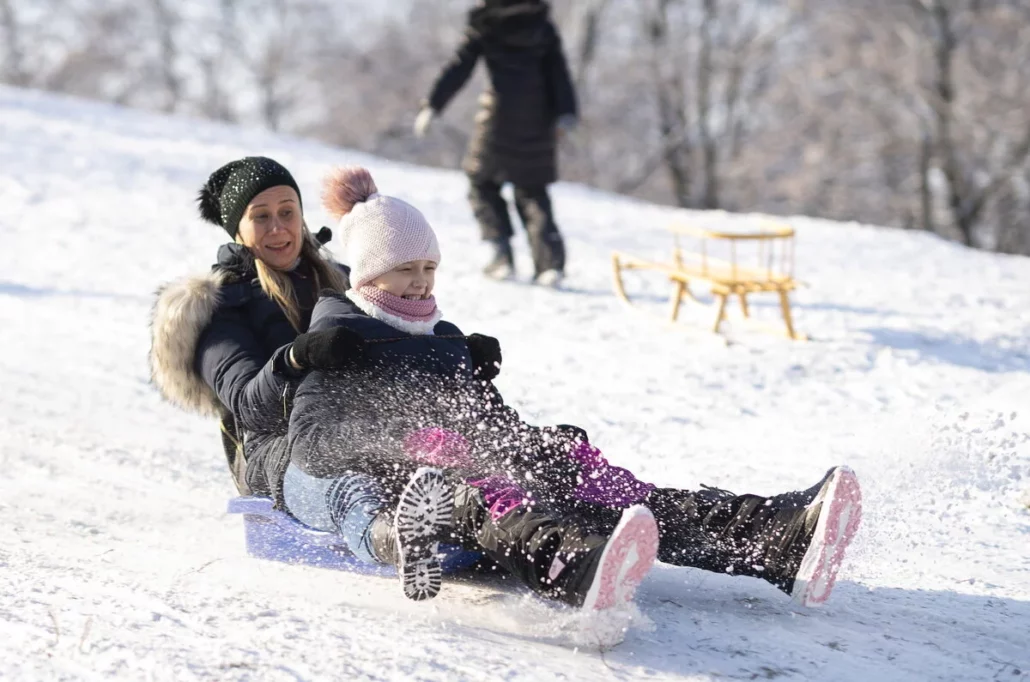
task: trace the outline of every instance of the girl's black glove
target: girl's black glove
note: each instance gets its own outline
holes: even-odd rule
[[[334,328],[332,329],[300,334],[293,343],[289,355],[291,361],[301,369],[336,369],[351,365],[363,355],[365,350],[365,341],[358,333],[345,328]]]
[[[485,381],[491,381],[499,374],[502,357],[499,342],[496,338],[479,334],[471,334],[466,338],[475,377]]]

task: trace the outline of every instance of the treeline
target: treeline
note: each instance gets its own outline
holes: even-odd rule
[[[555,0],[552,5],[580,93],[583,125],[561,150],[563,178],[683,207],[809,215],[931,231],[978,248],[1030,255],[1030,2],[1026,0]],[[410,124],[435,74],[457,45],[469,1],[379,3],[333,0],[0,0],[0,78],[6,83],[75,94],[143,108],[266,126],[410,162],[457,167],[469,132],[479,84],[472,84],[425,140],[414,140]]]

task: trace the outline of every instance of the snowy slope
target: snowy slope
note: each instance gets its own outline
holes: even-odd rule
[[[672,328],[647,313],[661,314],[660,285],[646,288],[644,313],[627,310],[611,295],[608,260],[611,249],[654,254],[667,244],[661,230],[674,211],[571,186],[556,187],[556,206],[571,251],[569,292],[483,282],[477,273],[483,259],[459,174],[405,166],[301,141],[190,120],[171,119],[17,90],[0,89],[0,576],[0,679],[259,680],[372,679],[914,679],[1030,679],[1030,259],[979,253],[920,234],[799,218],[798,273],[809,286],[796,294],[797,324],[815,340],[796,344],[736,328],[728,346],[687,324]],[[213,424],[165,405],[147,381],[148,311],[158,284],[209,267],[221,234],[196,218],[193,198],[210,170],[246,153],[271,155],[292,168],[305,192],[309,224],[323,224],[315,184],[329,163],[367,163],[382,190],[419,205],[437,229],[445,256],[437,294],[447,316],[465,329],[499,336],[506,356],[500,387],[530,421],[580,423],[615,462],[659,483],[691,487],[703,482],[744,492],[771,493],[809,486],[833,463],[851,464],[865,485],[867,516],[831,603],[820,611],[800,611],[763,582],[659,565],[641,588],[638,614],[622,644],[603,652],[585,636],[577,615],[507,588],[454,582],[430,605],[406,603],[392,581],[261,562],[245,556],[238,519],[223,514],[231,489]],[[775,322],[776,302],[754,298],[755,315]],[[755,218],[696,215],[698,221],[748,221]]]

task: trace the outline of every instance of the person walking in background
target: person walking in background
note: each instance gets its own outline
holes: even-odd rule
[[[494,256],[484,269],[486,275],[500,280],[512,277],[515,270],[511,241],[513,230],[507,204],[500,192],[505,182],[513,184],[516,209],[529,238],[534,266],[534,282],[556,287],[564,277],[566,250],[555,219],[547,186],[557,180],[556,148],[558,136],[575,128],[578,119],[576,98],[557,30],[551,20],[549,4],[535,0],[484,0],[470,11],[463,41],[452,60],[443,68],[417,116],[414,128],[416,136],[423,137],[431,124],[469,79],[478,59],[483,56],[489,73],[489,87],[480,97],[480,110],[475,119],[476,126],[462,165],[470,180],[469,199],[485,240],[491,244]]]

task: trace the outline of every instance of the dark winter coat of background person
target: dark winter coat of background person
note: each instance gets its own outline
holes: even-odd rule
[[[480,97],[480,110],[476,117],[476,127],[463,162],[463,169],[476,182],[512,183],[518,186],[535,187],[549,184],[557,180],[556,153],[556,123],[561,116],[577,116],[577,104],[558,32],[549,18],[549,5],[539,2],[524,2],[503,6],[487,5],[470,11],[463,42],[452,61],[446,66],[432,88],[427,104],[436,112],[441,112],[469,78],[479,58],[483,57],[489,73],[489,87]]]

